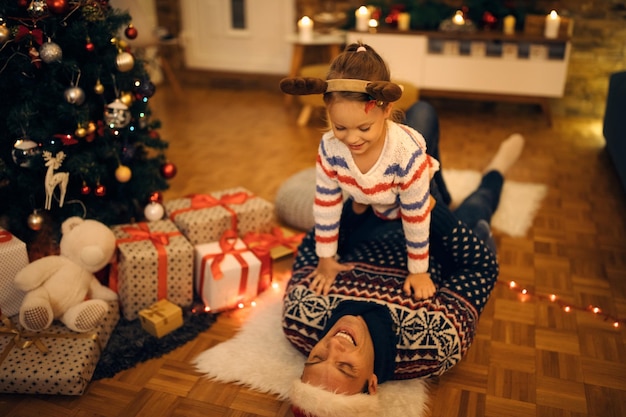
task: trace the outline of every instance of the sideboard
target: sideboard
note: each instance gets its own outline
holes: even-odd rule
[[[571,46],[568,36],[549,40],[541,36],[521,34],[507,35],[497,32],[420,32],[380,31],[376,32],[347,32],[347,43],[362,41],[377,50],[390,66],[393,78],[411,82],[420,88],[420,95],[481,100],[506,101],[539,104],[546,117],[547,123],[551,123],[550,99],[563,97]]]

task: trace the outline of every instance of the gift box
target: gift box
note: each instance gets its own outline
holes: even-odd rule
[[[251,232],[244,235],[243,239],[246,244],[253,252],[257,252],[259,249],[268,250],[271,259],[275,261],[295,254],[304,236],[304,233],[296,233],[285,228],[281,227],[273,227],[270,233],[257,233]]]
[[[149,307],[159,300],[167,299],[183,308],[192,304],[193,296],[194,247],[170,220],[165,219],[152,222],[113,226],[112,230],[116,236],[118,248],[117,261],[113,263],[112,273],[109,278],[109,287],[118,293],[123,315],[128,320],[136,320],[139,311]]]
[[[183,320],[182,309],[178,306],[165,299],[163,299],[158,301],[149,308],[140,311],[139,316],[142,328],[155,337],[160,338],[183,325]]]
[[[271,229],[274,212],[273,204],[253,194],[242,187],[238,187],[208,194],[197,194],[184,198],[167,201],[164,205],[168,218],[175,222],[178,227],[185,235],[193,245],[218,241],[224,232],[228,230],[233,230],[237,232],[238,236],[242,236],[249,232],[267,232]]]
[[[14,279],[17,273],[24,267],[29,264],[29,260],[25,243],[20,240],[9,232],[0,227],[0,264],[3,266],[0,269],[0,309],[2,313],[7,316],[12,316],[18,313],[25,293],[16,287],[14,283]]]
[[[244,303],[255,298],[271,278],[271,268],[268,255],[264,260],[259,259],[233,231],[226,231],[218,241],[195,246],[195,277],[196,289],[205,304],[212,311],[221,311],[236,307],[240,303]]]
[[[3,316],[0,325],[0,393],[72,395],[82,395],[92,377],[101,354],[107,343],[119,319],[119,306],[117,301],[109,302],[109,312],[94,331],[83,333],[73,332],[57,320],[47,329],[40,332],[27,332],[19,324],[16,316],[10,318]]]

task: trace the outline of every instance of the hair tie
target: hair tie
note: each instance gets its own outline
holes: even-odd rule
[[[365,52],[366,50],[365,46],[359,46],[356,50],[356,52]]]

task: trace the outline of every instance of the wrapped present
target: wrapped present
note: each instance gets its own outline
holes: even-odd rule
[[[165,299],[163,299],[158,301],[149,308],[140,311],[139,316],[142,328],[155,337],[160,338],[183,325],[183,320],[182,309],[178,306]]]
[[[269,250],[270,258],[275,261],[285,257],[294,255],[304,236],[304,233],[295,233],[285,228],[279,227],[273,227],[270,233],[259,233],[251,232],[246,234],[243,239],[249,248],[255,253],[258,249]]]
[[[15,275],[23,268],[29,264],[29,260],[25,243],[20,240],[4,229],[0,228],[0,264],[3,266],[0,269],[0,309],[5,316],[12,316],[18,313],[25,293],[16,287],[14,283]]]
[[[56,321],[48,328],[40,332],[30,332],[23,330],[19,324],[16,316],[10,318],[3,316],[0,325],[0,393],[72,395],[82,395],[91,379],[102,351],[106,345],[119,319],[119,307],[117,301],[109,303],[109,312],[94,331],[83,333],[74,333],[61,323]]]
[[[236,307],[240,303],[248,301],[256,297],[271,278],[271,273],[268,255],[261,261],[232,230],[224,233],[219,241],[196,245],[195,272],[196,289],[205,304],[213,311],[221,311]]]
[[[178,305],[184,307],[191,305],[193,298],[194,247],[169,219],[152,222],[113,226],[112,229],[116,236],[118,247],[117,261],[109,278],[109,286],[119,294],[123,316],[129,320],[137,319],[139,311],[149,307],[157,301],[165,298]]]
[[[224,232],[228,230],[235,230],[240,237],[249,232],[267,232],[271,229],[274,213],[274,208],[273,204],[253,194],[242,187],[238,187],[208,194],[197,194],[184,198],[168,201],[164,205],[168,218],[175,222],[178,227],[185,235],[193,245],[218,241]]]

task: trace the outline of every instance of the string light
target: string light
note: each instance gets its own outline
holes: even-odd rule
[[[569,313],[575,310],[589,312],[597,316],[603,317],[604,321],[611,321],[614,328],[620,328],[621,324],[626,322],[625,320],[620,318],[603,313],[602,309],[598,306],[590,305],[586,308],[578,307],[560,302],[559,297],[555,294],[551,294],[546,296],[541,294],[532,294],[525,288],[519,288],[518,284],[514,281],[507,282],[509,289],[517,292],[521,295],[520,298],[523,303],[531,296],[539,300],[547,300],[553,303],[559,304],[565,313]],[[502,281],[497,281],[498,284],[506,284]]]

